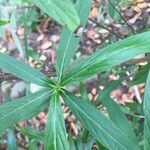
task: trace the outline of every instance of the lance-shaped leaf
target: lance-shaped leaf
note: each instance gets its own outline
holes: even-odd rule
[[[43,90],[38,92],[34,94],[29,94],[28,96],[15,100],[17,101],[9,102],[5,104],[0,107],[0,133],[1,135],[4,131],[6,129],[12,126],[16,123],[24,120],[29,119],[36,115],[40,112],[44,110],[49,103],[51,94],[51,92],[49,89],[45,89]]]
[[[68,92],[64,92],[63,91],[62,96],[64,100],[67,105],[79,120],[84,126],[86,128],[101,142],[109,149],[112,150],[116,149],[123,150],[139,150],[138,146],[128,139],[124,133],[111,121],[106,118],[101,112],[97,110],[86,102],[79,98]]]
[[[2,20],[0,20],[0,26],[2,26],[8,23],[8,21]]]
[[[12,36],[15,44],[16,44],[17,47],[21,57],[25,58],[25,51],[23,50],[23,46],[22,48],[21,42],[19,38],[15,32],[15,30],[11,27],[8,28],[8,29]]]
[[[45,150],[69,150],[69,145],[66,136],[66,131],[64,122],[62,109],[60,104],[59,101],[59,97],[57,93],[55,93],[52,97],[50,105],[50,109],[48,115],[48,122],[46,127],[45,136]]]
[[[131,86],[136,85],[143,83],[145,83],[149,72],[150,66],[150,64],[146,64],[148,65],[143,66],[137,73],[129,85]]]
[[[57,51],[57,64],[56,62],[57,68],[57,73],[60,80],[61,78],[61,76],[64,70],[70,63],[72,57],[78,45],[81,38],[76,36],[75,33],[73,33],[66,28],[64,26],[62,33],[59,47]],[[77,0],[77,2],[75,4],[75,8],[78,13],[78,14],[80,18],[82,27],[84,27],[86,25],[88,18],[91,4],[92,0]]]
[[[110,95],[111,92],[120,86],[122,81],[123,81],[123,78],[120,79],[115,81],[114,81],[110,83],[105,87],[103,91],[102,90],[95,102],[95,104],[96,106],[103,101],[103,99],[109,95]]]
[[[101,91],[101,93],[97,99],[97,102],[99,102],[101,101],[104,106],[105,106],[107,110],[111,121],[122,130],[127,137],[136,144],[138,145],[138,143],[133,129],[131,125],[128,121],[125,115],[121,110],[119,106],[114,100],[110,98],[110,92],[111,92],[116,89],[120,85],[123,80],[124,79],[120,79],[116,81],[114,81],[112,82],[107,85],[103,91]],[[95,103],[97,104],[99,103]]]
[[[38,142],[39,141],[34,140],[32,141],[28,144],[28,150],[34,150],[38,148],[37,146]]]
[[[41,0],[27,0],[34,4],[56,21],[60,24],[67,27],[70,31],[74,32],[80,24],[80,20],[78,15],[73,5],[70,1],[71,0],[43,0],[45,1]]]
[[[122,132],[124,132],[124,133],[128,138],[129,139],[133,142],[138,145],[137,139],[135,135],[134,131],[131,125],[127,119],[125,115],[121,110],[119,106],[115,103],[113,99],[112,99],[108,96],[106,97],[104,97],[103,101],[103,105],[105,106],[107,110],[111,121],[119,127]]]
[[[145,117],[144,124],[144,148],[145,150],[149,150],[150,148],[150,72],[149,72],[146,84],[144,98],[144,113]]]
[[[10,73],[28,82],[34,83],[42,86],[49,86],[53,85],[53,82],[48,79],[49,78],[37,70],[33,68],[32,68],[26,64],[21,61],[18,60],[5,54],[0,53],[0,68],[5,70],[5,71]]]
[[[61,84],[64,85],[70,83],[71,83],[85,79],[99,72],[106,71],[110,70],[113,66],[119,65],[119,64],[131,59],[132,58],[143,53],[147,53],[150,52],[150,32],[147,32],[133,36],[130,37],[115,43],[101,50],[96,52],[87,58],[76,62],[68,67],[65,72],[62,78]]]
[[[44,132],[38,130],[34,128],[23,128],[22,130],[21,128],[21,133],[27,136],[33,140],[33,139],[39,141],[44,141]]]
[[[113,19],[115,16],[116,10],[114,8],[116,7],[117,3],[117,1],[115,0],[110,0],[110,3],[108,0],[108,10],[109,14]],[[112,5],[113,5],[113,6],[112,7]]]

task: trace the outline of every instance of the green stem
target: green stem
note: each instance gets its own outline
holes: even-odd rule
[[[28,52],[28,32],[27,19],[27,11],[24,18],[24,43],[25,55],[26,55],[25,58],[28,59],[27,50]]]

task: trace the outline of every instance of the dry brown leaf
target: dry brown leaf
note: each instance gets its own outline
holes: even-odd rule
[[[142,11],[139,7],[135,6],[133,10],[138,13],[141,13]]]
[[[139,20],[139,18],[141,15],[141,13],[136,14],[131,20],[130,18],[129,22],[130,24],[134,24],[135,23],[138,18]]]
[[[92,30],[88,30],[90,31],[87,31],[87,38],[92,39],[94,38],[95,34],[96,33]]]
[[[138,7],[141,9],[147,8],[148,6],[149,5],[145,2],[143,3],[138,3],[137,6]]]
[[[141,3],[145,1],[146,0],[136,0],[136,3]]]
[[[92,18],[96,18],[98,16],[99,12],[98,8],[96,7],[94,7],[91,11],[90,17],[91,15]]]
[[[71,127],[71,128],[73,131],[76,137],[78,134],[78,130],[76,126],[72,121],[70,125]]]
[[[41,45],[41,49],[44,50],[45,50],[51,47],[52,46],[52,42],[50,41],[46,41],[45,43]]]
[[[90,92],[88,95],[88,97],[90,101],[93,100],[93,96]]]
[[[43,40],[44,38],[44,34],[40,34],[37,38],[37,42],[39,42]]]

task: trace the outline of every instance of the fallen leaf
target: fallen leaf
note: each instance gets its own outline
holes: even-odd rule
[[[41,45],[41,49],[44,50],[45,50],[51,47],[52,46],[52,42],[50,41],[46,41],[45,43]]]

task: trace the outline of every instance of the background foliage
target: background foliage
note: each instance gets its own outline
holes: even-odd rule
[[[44,147],[45,150],[53,149],[56,150],[83,149],[138,150],[142,149],[149,150],[150,146],[150,129],[149,109],[150,101],[149,90],[150,78],[149,69],[150,33],[148,24],[138,30],[132,24],[136,23],[137,16],[140,15],[145,8],[145,15],[150,5],[147,1],[113,1],[109,0],[101,2],[97,1],[97,3],[90,0],[62,0],[47,0],[43,2],[42,0],[24,0],[8,1],[2,0],[0,3],[1,10],[0,27],[0,33],[3,40],[9,45],[11,40],[15,43],[16,49],[8,50],[1,46],[0,53],[0,63],[1,75],[0,80],[2,97],[1,95],[0,118],[0,148],[17,149],[22,146],[25,149],[39,149]],[[47,29],[50,24],[53,31],[57,26],[57,31],[61,33],[60,40],[54,47],[49,40],[42,45],[40,45],[40,49],[44,51],[50,48],[55,49],[56,58],[51,50],[51,66],[53,65],[53,73],[44,71],[52,67],[45,67],[46,58],[40,57],[38,51],[31,46],[29,35],[34,32],[41,33],[36,42],[40,42],[44,35],[40,28],[42,19],[45,27],[41,27]],[[120,105],[118,100],[115,101],[111,93],[119,87],[133,88],[135,92],[135,97],[127,102],[128,96]],[[45,112],[46,118],[42,129],[36,129],[28,122],[41,112]],[[80,52],[83,48],[81,45],[85,37],[85,33],[90,40],[85,39],[88,43],[95,43],[94,49],[90,55],[82,55]],[[68,118],[72,116],[76,117],[76,125],[72,124],[75,134],[69,131],[67,120],[64,112],[65,108],[70,110]],[[109,43],[106,38],[100,46],[101,41],[96,37],[100,37],[90,29],[89,25],[96,28],[104,36],[110,32],[110,38]],[[16,82],[21,80],[25,81],[21,85],[18,91],[19,95],[13,99],[10,90],[12,91],[11,87]],[[95,98],[91,98],[87,93],[91,84],[98,84]],[[114,20],[116,26],[126,27],[125,33],[120,34],[108,26],[112,25]],[[125,15],[129,16],[132,14],[122,11],[128,11],[128,7],[133,7],[136,14],[133,19],[127,20]],[[19,143],[18,136],[25,137],[23,145]],[[146,83],[145,89],[143,93],[139,91],[140,87],[144,88],[144,84],[140,83]],[[25,119],[27,123],[26,127],[19,124]],[[22,38],[18,33],[19,29],[23,30]],[[110,81],[111,77],[115,79]],[[5,87],[8,83],[8,88]],[[95,5],[100,3],[97,7]]]

